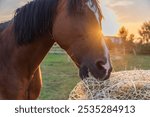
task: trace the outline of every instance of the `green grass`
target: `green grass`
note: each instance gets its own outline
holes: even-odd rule
[[[73,88],[80,79],[78,77],[78,71],[74,64],[70,61],[68,60],[68,56],[64,54],[48,54],[44,60],[41,66],[43,78],[43,87],[41,93],[41,95],[39,99],[67,99],[68,97],[68,95]]]
[[[121,56],[121,59],[119,60],[112,60],[113,70],[115,71],[130,70],[138,69],[138,70],[142,69],[146,70],[150,69],[150,56],[142,55],[136,55],[138,56],[130,55],[124,55],[126,56]]]
[[[78,76],[78,70],[73,63],[73,62],[68,60],[68,56],[64,54],[48,54],[45,58],[41,65],[43,80],[43,85],[40,97],[38,98],[41,99],[45,99],[56,100],[63,99],[61,100],[67,99],[70,92],[77,83],[78,81],[79,83],[80,79]],[[150,69],[150,56],[138,55],[139,56],[128,55],[124,56],[120,56],[119,59],[113,59],[115,56],[114,54],[112,58],[112,62],[114,70],[115,71],[127,70],[136,69]]]

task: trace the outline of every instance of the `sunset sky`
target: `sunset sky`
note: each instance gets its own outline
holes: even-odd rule
[[[105,35],[115,35],[118,31],[118,30],[121,26],[125,26],[129,31],[129,33],[133,33],[137,35],[138,35],[138,30],[142,24],[144,22],[150,20],[150,12],[149,14],[150,8],[150,0],[101,0],[103,14],[105,19],[104,18],[103,25],[103,31]]]
[[[137,35],[139,27],[141,26],[144,21],[146,21],[150,20],[150,12],[149,14],[150,8],[150,0],[99,0],[101,1],[101,5],[104,18],[102,23],[103,25],[103,29],[104,35],[116,35],[118,31],[121,26],[125,26],[129,31],[129,33],[133,33]],[[0,0],[0,22],[2,22],[9,19],[13,16],[14,12],[15,9],[24,4],[28,1],[31,1],[29,0]]]

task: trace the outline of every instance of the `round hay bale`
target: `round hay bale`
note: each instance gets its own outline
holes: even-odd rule
[[[150,98],[150,70],[134,70],[130,71],[125,71],[115,72],[111,74],[110,79],[109,79],[105,81],[99,81],[92,77],[85,79],[77,84],[70,94],[69,97],[70,100],[108,100],[106,99],[113,100],[149,100]]]

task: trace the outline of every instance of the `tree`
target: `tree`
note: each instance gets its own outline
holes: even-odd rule
[[[119,31],[119,34],[118,34],[121,39],[122,39],[123,45],[123,50],[125,56],[126,50],[126,45],[128,33],[128,30],[123,26],[122,26]]]
[[[135,36],[134,34],[130,34],[129,37],[128,41],[134,42]]]
[[[127,41],[126,47],[127,47],[129,52],[131,53],[132,52],[135,56],[136,54],[136,46],[134,42],[135,38],[135,35],[134,34],[130,34]]]
[[[150,21],[146,22],[144,22],[140,30],[139,29],[139,33],[142,38],[142,43],[149,43],[150,41]]]
[[[126,42],[128,34],[128,30],[123,26],[122,26],[119,31],[119,36],[125,44],[125,42]]]

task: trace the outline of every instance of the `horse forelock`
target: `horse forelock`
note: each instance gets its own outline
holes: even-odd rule
[[[98,15],[102,17],[100,18],[104,17],[102,15],[101,8],[99,2],[99,0],[69,0],[68,5],[68,10],[71,15],[82,14],[84,13],[84,6],[87,5],[89,5],[87,6],[93,9],[93,7],[96,11],[97,9],[97,12],[100,14]]]
[[[86,3],[89,8],[94,14],[98,22],[99,26],[101,25],[100,18],[101,15],[100,14],[99,9],[97,4],[93,4],[95,3],[91,0],[87,0],[87,2]]]

